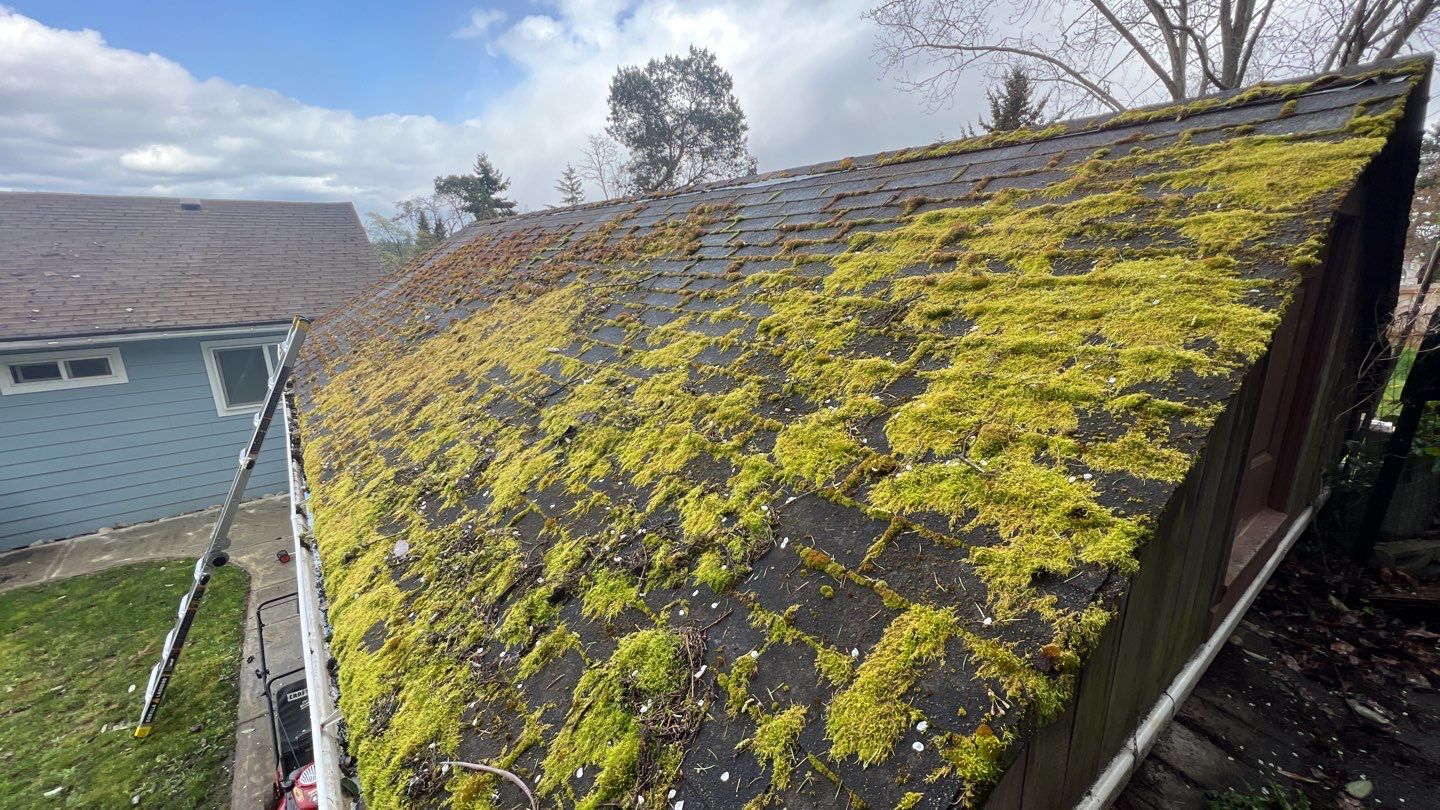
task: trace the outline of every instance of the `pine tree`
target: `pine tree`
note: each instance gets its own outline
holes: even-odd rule
[[[438,216],[433,223],[432,233],[435,241],[442,241],[446,238],[447,234],[446,228],[443,221]]]
[[[416,233],[417,241],[422,244],[428,244],[432,241],[434,237],[428,217],[424,211],[419,211],[416,229]]]
[[[990,113],[990,121],[980,120],[981,127],[990,133],[1014,130],[1023,127],[1032,128],[1043,122],[1043,110],[1049,98],[1035,99],[1036,85],[1022,67],[1012,66],[997,87],[986,92]]]
[[[500,196],[510,185],[510,181],[498,172],[485,153],[479,153],[476,158],[472,174],[437,177],[434,182],[436,195],[453,201],[457,208],[476,220],[488,220],[513,214],[516,207],[515,201]]]
[[[562,204],[568,206],[576,205],[584,201],[584,193],[582,183],[579,174],[572,165],[567,163],[564,171],[553,188],[561,194]]]

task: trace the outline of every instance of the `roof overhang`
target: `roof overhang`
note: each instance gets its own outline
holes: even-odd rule
[[[71,336],[43,337],[0,341],[0,352],[7,351],[90,346],[94,345],[188,337],[227,337],[282,332],[289,325],[285,320],[271,323],[185,329],[170,329]]]

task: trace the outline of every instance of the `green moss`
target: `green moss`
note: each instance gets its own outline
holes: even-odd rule
[[[745,653],[737,659],[729,671],[717,674],[717,682],[726,695],[726,713],[728,717],[735,718],[745,709],[750,702],[748,686],[750,680],[758,669],[758,663],[756,657]]]
[[[496,630],[496,636],[508,646],[515,646],[528,642],[540,628],[551,622],[558,616],[559,610],[554,601],[555,589],[547,587],[539,587],[528,591],[509,609]]]
[[[797,740],[806,723],[807,708],[803,706],[793,706],[780,713],[765,716],[760,719],[753,737],[741,743],[737,748],[748,747],[765,764],[771,769],[773,786],[783,790],[789,786],[794,766],[798,758]]]
[[[650,792],[657,792],[671,779],[673,768],[678,765],[678,753],[646,731],[643,716],[646,711],[692,711],[683,700],[689,675],[681,638],[673,632],[657,629],[640,631],[621,638],[609,660],[584,672],[574,690],[574,703],[548,749],[538,790],[543,795],[565,794],[579,807],[593,808],[623,800],[633,807],[636,796],[659,799]],[[571,786],[577,769],[599,767],[589,792],[580,797]]]
[[[904,700],[905,695],[927,667],[944,657],[945,643],[959,632],[959,621],[950,610],[916,605],[893,620],[880,640],[861,665],[852,684],[834,696],[827,711],[826,730],[831,743],[831,756],[840,759],[855,755],[863,765],[875,764],[888,758],[893,747],[909,724],[912,710]]]
[[[628,607],[643,607],[638,595],[638,587],[633,578],[622,572],[609,569],[602,569],[595,574],[583,589],[582,604],[582,614],[588,618],[607,620],[613,618]]]
[[[846,580],[875,591],[881,598],[886,607],[892,610],[903,610],[909,607],[910,601],[891,588],[882,580],[872,578],[847,569],[824,552],[816,548],[802,547],[796,550],[802,563],[808,567],[822,572],[838,580]]]
[[[578,635],[561,624],[541,638],[532,649],[521,658],[517,666],[516,677],[523,680],[534,676],[551,662],[570,649],[580,649],[580,640]]]
[[[680,742],[645,732],[636,703],[642,692],[615,661],[638,644],[633,633],[576,685],[564,727],[547,728],[522,710],[522,689],[580,637],[601,639],[627,605],[656,622],[675,622],[688,603],[644,601],[692,580],[737,599],[769,643],[809,646],[821,681],[840,690],[824,719],[836,754],[876,763],[890,754],[896,722],[909,722],[906,693],[955,636],[964,640],[974,670],[1029,718],[1063,704],[1073,671],[1110,616],[1098,607],[1067,608],[1034,586],[1041,575],[1069,576],[1082,561],[1128,575],[1154,524],[1144,510],[1106,508],[1110,472],[1166,484],[1179,480],[1241,374],[1265,350],[1298,276],[1319,264],[1330,210],[1389,136],[1401,108],[1367,105],[1342,129],[1283,138],[1199,129],[1051,170],[1059,180],[1033,189],[986,178],[964,199],[909,198],[904,214],[859,234],[834,221],[795,228],[794,266],[743,267],[702,294],[707,312],[680,309],[664,327],[644,327],[630,295],[655,280],[653,258],[687,256],[703,234],[723,231],[729,211],[702,209],[658,227],[637,228],[630,212],[581,237],[531,230],[477,239],[418,272],[371,323],[340,323],[306,350],[318,352],[305,414],[306,454],[347,716],[372,804],[399,807],[424,751],[454,752],[467,709],[529,718],[496,762],[539,744],[556,767],[571,754],[606,766],[585,798],[550,782],[555,802],[632,801],[678,766]],[[815,572],[876,592],[897,615],[863,664],[795,626],[796,610],[773,614],[737,587],[764,559],[772,543],[791,543]],[[969,636],[946,607],[962,597],[945,589],[892,590],[878,564],[918,513],[950,520],[950,535],[915,529],[916,554],[962,554],[983,582],[982,608],[997,621],[1043,622],[1054,635],[1041,649]],[[816,495],[890,525],[852,570],[828,557],[778,516],[799,515]],[[1000,742],[978,732],[947,747],[950,767],[978,785],[994,767]],[[466,658],[496,641],[525,652],[513,670],[479,672]],[[884,158],[905,161],[1048,136],[1043,131],[945,145]],[[1100,128],[1195,114],[1233,101],[1206,101],[1110,118]],[[605,325],[620,327],[625,346],[608,362],[581,360]],[[1263,88],[1237,101],[1290,101],[1308,85]],[[440,326],[431,308],[453,302],[477,314]],[[681,682],[651,700],[680,707]],[[1103,438],[1085,432],[1095,416],[1114,424]],[[483,800],[482,783],[457,776],[454,784]],[[972,529],[995,538],[978,547],[959,544]],[[833,598],[835,582],[794,598]],[[389,551],[402,536],[412,551],[398,562]],[[638,563],[626,573],[611,569],[620,553]],[[729,363],[701,360],[717,350],[741,357]],[[387,628],[379,649],[365,638],[375,626]],[[675,671],[696,671],[683,652]]]
[[[715,550],[705,551],[699,558],[693,574],[696,581],[709,587],[716,593],[725,592],[749,572],[745,569],[731,564],[723,554]]]
[[[976,732],[970,735],[950,735],[940,747],[941,755],[956,775],[966,783],[965,795],[967,799],[973,798],[981,788],[994,783],[1001,776],[1000,757],[1005,747],[1005,742],[991,730],[987,724],[981,724]]]
[[[895,810],[912,810],[920,804],[924,797],[922,793],[912,791],[904,794],[895,806]]]
[[[851,658],[835,650],[820,646],[816,651],[816,668],[818,673],[829,683],[833,686],[842,686],[850,682],[855,674]]]

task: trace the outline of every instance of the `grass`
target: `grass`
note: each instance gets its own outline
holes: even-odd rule
[[[1416,359],[1417,351],[1414,347],[1406,347],[1396,361],[1389,379],[1386,385],[1377,410],[1377,417],[1384,419],[1392,419],[1399,415],[1400,409],[1400,397],[1407,379]]]
[[[189,808],[228,807],[230,779],[223,766],[233,750],[238,693],[238,681],[248,577],[234,567],[220,568],[205,598],[178,669],[150,736],[139,740],[132,735],[147,678],[192,573],[190,564],[172,562],[134,565],[0,594],[0,808],[91,807],[130,807],[138,795],[140,807]],[[44,796],[57,787],[60,794]]]

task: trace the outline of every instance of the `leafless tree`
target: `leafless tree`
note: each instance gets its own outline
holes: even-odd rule
[[[624,159],[619,144],[604,134],[593,134],[588,137],[587,145],[583,151],[577,170],[581,177],[596,185],[602,199],[613,199],[630,193],[624,168]]]
[[[1437,0],[1121,0],[886,0],[865,13],[879,28],[877,58],[909,90],[924,93],[933,107],[947,102],[966,69],[982,68],[993,77],[1014,64],[1024,67],[1037,81],[1051,85],[1067,113],[1086,108],[1120,109],[1160,98],[1176,99],[1233,89],[1271,75],[1331,69],[1394,56],[1435,39]]]
[[[453,195],[432,194],[418,196],[395,202],[397,213],[392,217],[393,221],[414,232],[418,230],[420,214],[424,214],[429,222],[442,224],[445,233],[454,233],[470,222],[472,218],[460,207],[461,202]]]

